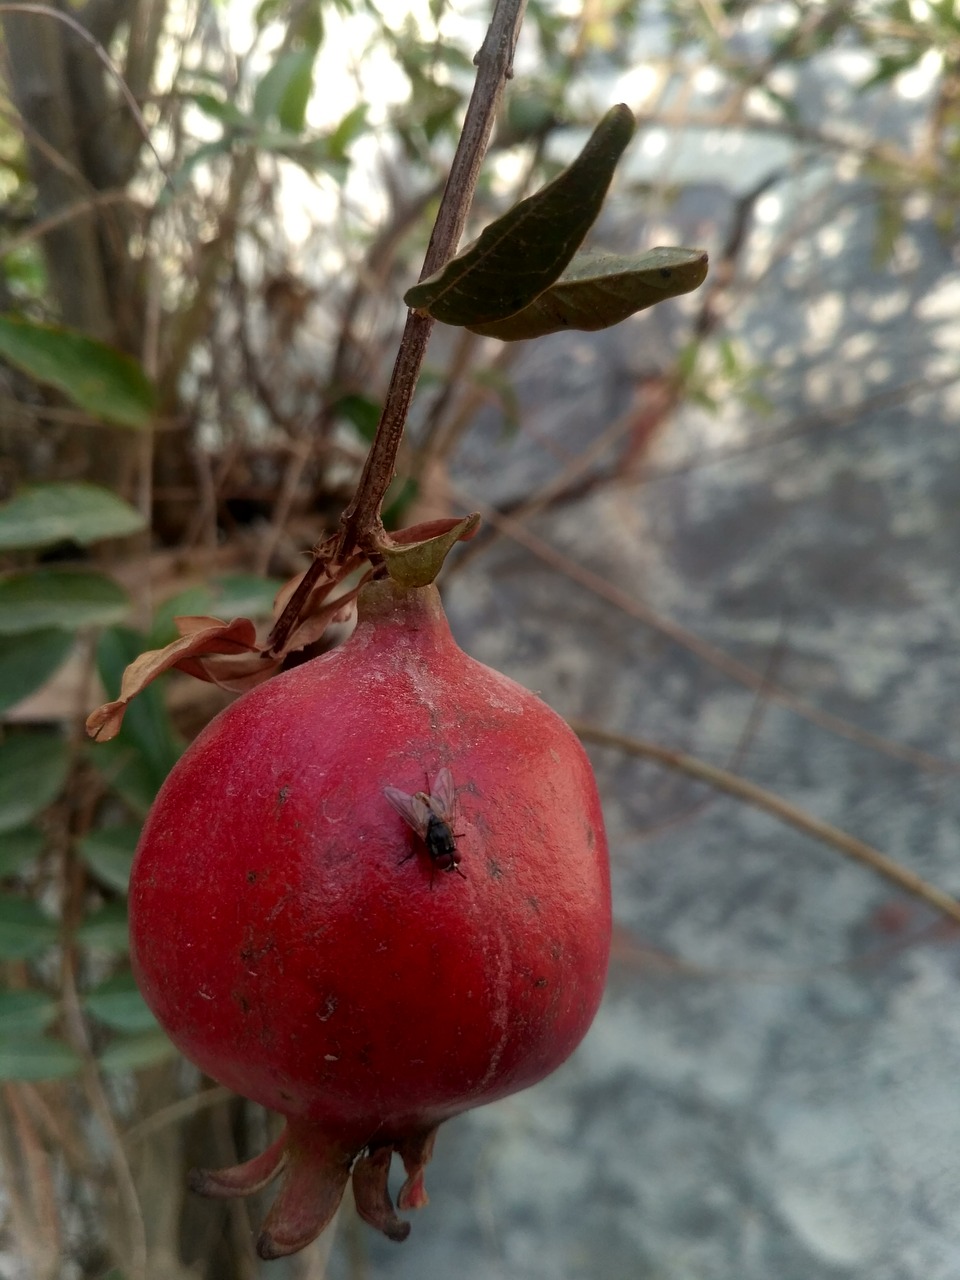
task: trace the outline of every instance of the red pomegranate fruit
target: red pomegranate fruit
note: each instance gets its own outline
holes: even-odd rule
[[[282,1136],[261,1156],[233,1169],[194,1173],[194,1189],[210,1195],[242,1195],[284,1177],[257,1244],[262,1257],[279,1257],[307,1245],[332,1218],[350,1176],[359,1214],[397,1241],[410,1231],[395,1212],[386,1183],[394,1150],[408,1173],[397,1200],[403,1210],[426,1204],[423,1175],[441,1121],[534,1084],[564,1061],[586,1033],[602,996],[610,944],[609,872],[601,812],[590,765],[567,725],[532,693],[464,654],[452,638],[435,587],[405,589],[386,579],[361,592],[357,629],[342,647],[280,675],[242,696],[207,727],[170,773],[144,826],[129,892],[133,966],[147,1003],[181,1051],[209,1075],[287,1118]]]

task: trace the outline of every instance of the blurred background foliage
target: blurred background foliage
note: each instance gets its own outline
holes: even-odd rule
[[[306,0],[89,0],[54,17],[0,4],[0,706],[0,1055],[3,1252],[11,1277],[244,1277],[256,1275],[245,1206],[190,1205],[181,1175],[192,1162],[227,1164],[261,1146],[266,1120],[178,1060],[138,995],[125,959],[125,885],[141,819],[181,748],[224,702],[218,690],[174,676],[136,701],[116,742],[96,748],[84,739],[82,721],[139,651],[169,642],[176,613],[268,617],[278,583],[303,568],[302,552],[334,525],[371,440],[404,313],[399,297],[416,276],[457,133],[487,15],[483,6]],[[477,200],[477,226],[550,177],[609,104],[623,97],[668,157],[690,131],[748,130],[803,146],[806,158],[843,153],[873,188],[878,265],[891,256],[911,202],[924,200],[949,251],[956,243],[960,146],[960,20],[952,0],[798,3],[753,0],[530,0],[521,49]],[[619,462],[629,473],[649,433],[690,397],[708,409],[735,396],[761,415],[768,404],[764,368],[725,327],[756,230],[761,187],[742,198],[704,289],[676,309],[677,344],[657,374],[644,429],[628,436]],[[523,425],[510,373],[517,349],[468,334],[439,335],[387,517],[445,513],[438,479],[478,409],[496,405],[506,438]],[[863,150],[836,120],[807,111],[801,71],[819,59],[853,59],[865,113],[912,86],[925,102],[919,127]],[[664,216],[683,190],[626,172],[614,190],[620,210],[654,202]],[[290,1264],[286,1274],[322,1276],[328,1241]],[[366,1275],[348,1222],[343,1247],[356,1275]]]

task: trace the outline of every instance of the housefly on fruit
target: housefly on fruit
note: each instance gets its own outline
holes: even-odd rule
[[[441,768],[428,789],[411,795],[391,786],[384,787],[384,796],[424,843],[434,869],[456,873],[466,879],[459,867],[460,857],[456,842],[457,835],[454,831],[456,793],[451,772],[448,768]],[[411,852],[402,862],[413,856]]]

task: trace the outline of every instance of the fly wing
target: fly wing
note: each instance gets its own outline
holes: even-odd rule
[[[450,769],[445,767],[439,770],[431,786],[430,807],[437,816],[444,821],[453,821],[456,792],[452,775]]]
[[[408,824],[421,838],[425,837],[430,815],[430,811],[425,801],[420,794],[411,795],[390,785],[383,788],[384,795],[393,808],[401,815]]]

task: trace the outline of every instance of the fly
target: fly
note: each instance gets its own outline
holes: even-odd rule
[[[456,843],[457,835],[454,831],[456,793],[451,772],[448,768],[441,768],[427,790],[411,795],[391,786],[384,787],[384,796],[424,843],[434,869],[446,872],[455,872],[462,877],[467,878],[459,868],[460,854]],[[413,856],[412,852],[400,861],[404,862]]]

